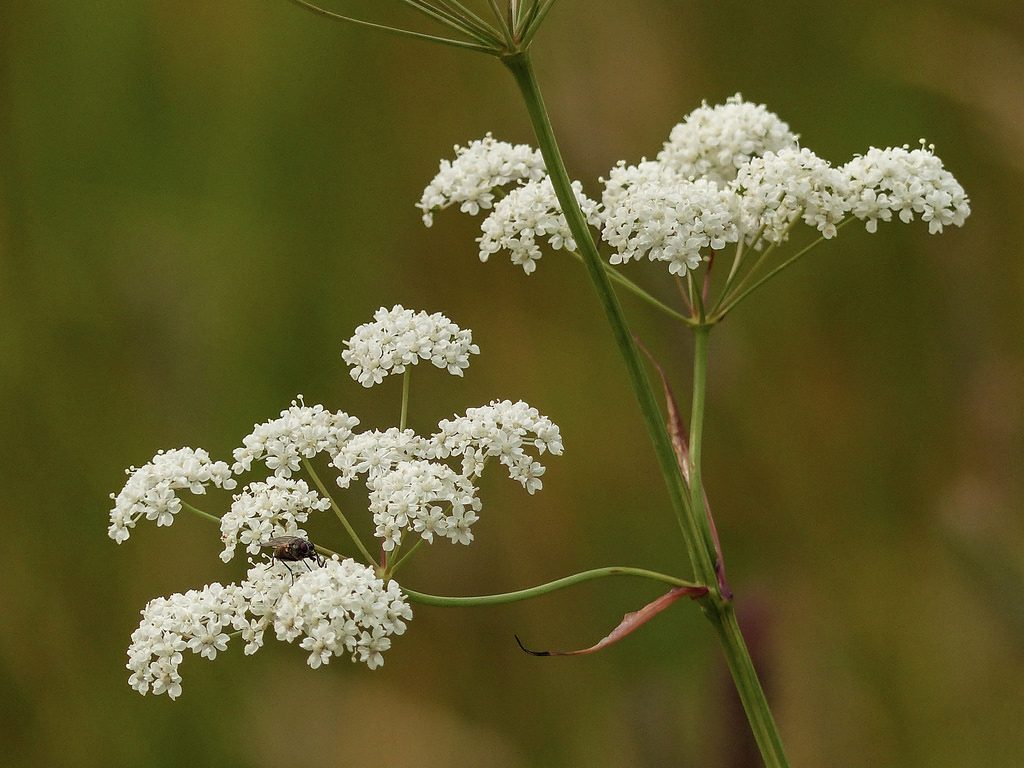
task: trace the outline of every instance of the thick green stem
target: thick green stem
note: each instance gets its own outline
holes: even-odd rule
[[[700,435],[703,419],[708,323],[701,303],[697,331],[698,359],[694,368],[701,378],[691,415],[697,432],[696,457],[691,453],[691,475],[689,489],[683,478],[650,382],[645,374],[641,358],[598,252],[585,217],[574,195],[528,55],[523,52],[501,58],[514,76],[524,98],[559,203],[612,329],[656,453],[696,576],[710,591],[700,601],[705,613],[715,626],[721,640],[732,675],[766,765],[770,768],[788,767],[778,732],[735,618],[731,601],[720,594],[700,480]],[[699,301],[699,291],[694,291],[694,302]]]
[[[530,588],[506,593],[481,596],[455,597],[435,596],[403,588],[403,592],[409,596],[412,601],[423,604],[444,607],[461,607],[490,605],[508,603],[543,595],[586,581],[598,578],[613,576],[633,576],[658,581],[676,587],[700,588],[699,585],[656,572],[639,568],[625,567],[605,567],[586,571]]]
[[[711,621],[718,634],[733,681],[749,722],[751,730],[767,768],[785,768],[789,766],[778,730],[736,618],[732,603],[725,603],[712,607],[705,607],[705,614]]]
[[[669,492],[669,497],[683,534],[687,549],[696,577],[706,585],[716,584],[712,560],[703,544],[703,538],[690,508],[688,495],[656,397],[644,370],[644,365],[594,241],[586,219],[575,197],[528,54],[521,52],[501,59],[513,75],[525,100],[544,160],[561,208],[611,327],[615,341],[623,358],[631,385],[638,402]]]

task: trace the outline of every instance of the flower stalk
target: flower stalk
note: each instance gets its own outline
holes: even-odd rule
[[[653,391],[645,372],[642,360],[590,231],[586,218],[576,200],[528,54],[520,52],[501,59],[514,77],[524,99],[558,200],[596,292],[611,326],[614,338],[625,363],[631,386],[636,396],[664,478],[668,487],[670,500],[683,533],[690,560],[698,580],[706,584],[715,584],[713,563],[705,548],[699,545],[702,537],[690,508],[688,491],[681,476],[668,434]]]
[[[700,464],[709,329],[697,291],[693,292],[697,314],[695,328],[695,376],[691,431],[690,478],[689,488],[682,476],[670,438],[641,358],[583,213],[575,197],[528,54],[523,51],[501,58],[515,80],[525,101],[551,181],[567,223],[610,324],[651,439],[697,580],[708,587],[708,593],[699,600],[705,615],[713,624],[720,639],[729,669],[767,768],[788,768],[779,734],[735,616],[731,600],[720,593],[713,545],[703,501]]]
[[[314,482],[322,495],[330,501],[331,507],[340,522],[367,563],[375,562],[374,558],[370,553],[343,512],[318,475],[309,460],[303,458],[302,465],[307,473]]]

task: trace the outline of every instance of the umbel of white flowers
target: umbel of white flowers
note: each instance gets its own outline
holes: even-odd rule
[[[610,249],[609,263],[617,264],[645,258],[666,263],[670,273],[683,274],[700,266],[707,254],[737,243],[759,250],[786,240],[796,222],[815,228],[825,239],[835,236],[838,226],[851,216],[863,221],[869,233],[895,216],[905,223],[920,217],[934,234],[949,225],[961,226],[970,212],[969,201],[962,187],[923,140],[918,147],[873,148],[837,168],[800,145],[788,125],[763,105],[748,103],[738,93],[719,106],[702,105],[673,128],[658,157],[629,166],[622,160],[607,174],[600,202],[587,198],[579,181],[572,186],[586,218]],[[553,250],[577,248],[556,198],[539,149],[497,141],[489,134],[463,147],[456,146],[454,160],[444,160],[417,205],[427,226],[432,224],[434,212],[452,206],[472,215],[488,210],[478,242],[481,261],[502,250],[528,274],[534,272],[545,242]]]
[[[524,402],[495,401],[439,422],[435,433],[423,437],[408,429],[358,431],[359,420],[343,412],[305,403],[300,395],[276,418],[256,425],[234,451],[232,464],[212,460],[206,450],[187,448],[158,452],[145,466],[128,468],[128,481],[113,498],[108,535],[119,544],[127,540],[140,519],[154,520],[158,526],[171,526],[180,510],[193,508],[180,494],[203,494],[208,486],[234,490],[238,476],[262,469],[262,476],[241,488],[220,520],[223,562],[231,561],[240,545],[252,557],[273,537],[308,537],[302,524],[331,508],[333,503],[296,476],[313,458],[325,453],[340,488],[362,480],[368,492],[367,510],[384,553],[396,554],[406,537],[469,544],[482,507],[475,482],[492,458],[531,494],[541,489],[545,468],[537,458],[545,453],[562,454],[560,428]],[[247,655],[262,647],[266,630],[287,643],[299,640],[313,669],[343,655],[376,669],[394,636],[402,634],[413,614],[397,582],[382,577],[383,566],[334,556],[320,566],[290,568],[278,561],[251,563],[244,581],[224,585],[217,583],[148,602],[128,651],[129,684],[143,695],[149,691],[175,698],[181,693],[180,664],[186,649],[210,660],[225,649],[232,633],[242,635]],[[397,306],[376,311],[373,322],[359,327],[342,354],[354,379],[368,387],[423,360],[460,377],[478,350],[470,334],[439,313],[416,312]]]

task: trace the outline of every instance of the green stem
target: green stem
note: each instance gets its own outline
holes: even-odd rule
[[[496,49],[490,46],[431,35],[374,23],[336,13],[323,8],[305,0],[289,0],[294,4],[311,12],[331,20],[347,22],[359,26],[406,37],[410,37],[420,40],[495,55]]]
[[[640,407],[663,476],[668,487],[669,497],[679,524],[696,577],[703,582],[712,585],[716,584],[712,562],[690,508],[688,495],[656,397],[644,370],[643,362],[595,244],[586,219],[575,197],[528,54],[520,52],[501,59],[513,75],[524,98],[552,184],[572,235],[578,247],[600,302],[609,321],[615,341],[623,358],[631,385]]]
[[[734,280],[738,274],[744,258],[748,249],[744,238],[740,238],[735,251],[733,261],[727,278],[722,288],[721,297],[726,297],[732,288]],[[760,230],[755,236],[755,243],[761,234]]]
[[[702,441],[706,391],[710,326],[702,325],[694,327],[694,351],[693,388],[689,437],[689,461],[690,469],[689,478],[690,504],[701,531],[704,545],[712,554],[716,551],[705,506],[702,479]],[[702,303],[699,311],[704,312]]]
[[[342,511],[329,492],[313,468],[309,460],[303,458],[302,463],[304,468],[316,485],[322,495],[330,501],[333,510],[341,523],[361,554],[365,559],[366,564],[371,565],[375,563],[375,558],[370,554]]]
[[[514,602],[546,594],[593,579],[612,576],[629,576],[640,577],[661,582],[676,587],[698,588],[700,585],[653,571],[630,567],[617,567],[613,566],[589,570],[537,586],[512,592],[481,596],[457,597],[436,596],[401,588],[415,603],[444,607],[461,607],[490,605]]]
[[[629,379],[639,403],[688,551],[697,578],[709,587],[709,593],[699,601],[718,631],[732,675],[767,768],[785,768],[787,764],[780,738],[734,615],[731,602],[722,597],[707,534],[708,524],[706,514],[696,514],[704,509],[703,496],[695,510],[690,491],[683,479],[665,424],[633,338],[628,328],[584,216],[574,195],[528,55],[522,52],[502,58],[502,62],[510,69],[524,98],[558,200],[572,235],[578,246],[625,363]],[[696,332],[704,335],[698,357],[706,356],[707,327],[715,318],[705,319],[703,304],[698,307]],[[700,383],[701,393],[691,416],[695,416],[698,432],[702,431],[705,385]],[[690,487],[701,493],[700,476],[690,478]],[[706,362],[694,364],[706,378]],[[699,467],[699,433],[697,458],[691,466]],[[694,307],[699,299],[699,291],[693,291]]]
[[[387,576],[389,577],[394,575],[399,569],[416,551],[423,543],[425,540],[422,538],[418,538],[409,551],[404,554],[392,565],[387,570]]]
[[[489,4],[497,22],[498,29],[503,33],[506,44],[510,50],[516,46],[512,36],[512,25],[508,24],[496,0],[488,0]]]
[[[461,16],[465,23],[472,26],[481,33],[486,35],[496,44],[500,44],[500,36],[498,30],[491,25],[477,14],[457,0],[441,0],[441,4]]]
[[[778,730],[736,618],[732,603],[726,603],[705,611],[716,629],[738,694],[747,716],[754,737],[767,768],[788,768],[788,763]]]
[[[660,311],[673,318],[689,325],[693,324],[692,319],[673,309],[656,298],[611,266],[602,262],[602,265],[611,279],[628,291]],[[569,251],[579,262],[584,263],[584,258],[578,251]]]
[[[221,522],[221,518],[199,509],[186,502],[181,501],[182,508],[218,524],[218,527]]]
[[[400,1],[437,22],[473,38],[486,45],[492,45],[501,41],[489,36],[484,30],[483,35],[472,23],[468,23],[457,15],[444,8],[436,8],[421,0],[401,0]]]
[[[755,279],[759,270],[779,245],[771,242],[764,250],[759,253],[752,266],[747,269],[746,273],[737,279],[734,284],[725,286],[715,306],[709,314],[714,317],[720,317],[725,316],[719,312],[719,308],[726,306],[734,295],[742,292],[750,281]]]
[[[411,366],[407,366],[403,375],[403,383],[401,407],[399,430],[404,431],[406,427],[411,374]]]
[[[734,298],[730,298],[722,302],[722,306],[714,314],[712,321],[717,321],[721,319],[748,295],[784,269],[794,263],[812,249],[826,240],[825,236],[820,236],[811,243],[775,267],[754,283],[741,291]],[[855,218],[848,217],[835,227],[837,232]]]
[[[529,45],[547,14],[554,5],[555,0],[541,0],[537,8],[530,19],[524,27],[521,36],[521,42],[524,47]]]

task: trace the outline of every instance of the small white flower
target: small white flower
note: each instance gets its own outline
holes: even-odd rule
[[[904,224],[912,221],[915,213],[928,223],[930,233],[940,233],[948,225],[962,226],[970,212],[969,200],[963,188],[934,153],[934,148],[922,140],[920,147],[912,150],[907,146],[883,149],[871,148],[863,156],[857,156],[839,169],[847,183],[848,205],[853,215],[866,222],[866,230],[876,232],[878,221],[890,221],[894,212]]]
[[[337,633],[331,629],[331,624],[326,620],[322,620],[319,624],[312,628],[301,642],[300,647],[311,652],[306,663],[315,670],[323,664],[328,664],[337,641]]]
[[[564,451],[559,428],[526,402],[493,401],[487,406],[468,409],[465,415],[439,422],[439,432],[431,438],[430,455],[435,458],[462,456],[462,474],[467,478],[480,476],[488,458],[497,457],[500,463],[508,468],[510,477],[520,483],[531,494],[542,487],[541,477],[546,469],[525,451],[532,446],[539,455],[548,452],[558,456]]]
[[[307,538],[307,534],[298,526],[307,521],[310,511],[322,511],[330,508],[330,499],[322,498],[303,481],[272,476],[264,482],[254,482],[245,487],[241,493],[234,496],[230,510],[221,518],[221,537],[226,547],[219,557],[226,563],[233,557],[237,545],[241,543],[248,553],[255,555],[260,552],[261,544],[272,538],[280,536],[295,536]]]
[[[797,146],[798,136],[790,131],[788,125],[763,105],[745,102],[740,94],[736,94],[721,105],[708,106],[706,102],[673,128],[657,160],[684,177],[700,178],[705,177],[721,185],[735,179],[738,169],[753,157]]]
[[[402,374],[408,366],[425,360],[453,375],[461,376],[464,369],[469,366],[469,355],[479,353],[479,347],[472,343],[472,331],[462,329],[440,313],[415,312],[398,305],[389,310],[381,306],[374,314],[374,322],[358,326],[353,336],[346,342],[342,357],[349,366],[352,378],[367,388],[379,383],[389,374]]]
[[[496,203],[492,212],[481,225],[482,235],[478,238],[480,259],[485,262],[493,254],[501,250],[508,250],[512,263],[523,267],[526,274],[531,274],[542,254],[540,244],[544,239],[553,250],[575,250],[576,246],[549,178],[531,181],[511,190],[506,196]],[[597,203],[588,199],[583,193],[581,182],[572,182],[573,192],[587,219],[594,227],[600,225]]]
[[[169,526],[182,507],[177,490],[187,489],[194,494],[203,494],[207,485],[230,489],[237,485],[227,464],[221,461],[213,462],[206,450],[186,448],[158,452],[151,461],[139,468],[131,467],[126,471],[130,478],[118,495],[110,494],[115,503],[110,512],[109,536],[118,543],[126,541],[139,518],[155,520],[158,526]]]
[[[262,460],[278,477],[288,477],[300,467],[301,458],[309,459],[324,451],[335,455],[352,434],[352,428],[358,425],[359,420],[343,412],[334,413],[325,409],[322,405],[306,406],[300,394],[288,409],[282,411],[279,418],[254,426],[253,432],[244,438],[242,447],[235,449],[233,470],[236,474],[250,470],[253,462]]]
[[[495,199],[495,191],[510,184],[539,179],[546,174],[541,152],[525,144],[517,145],[496,141],[489,132],[483,139],[472,141],[467,147],[455,146],[456,159],[441,161],[439,172],[426,188],[417,207],[423,211],[423,220],[426,226],[432,226],[434,212],[458,203],[462,212],[477,215],[481,209],[491,209]]]

